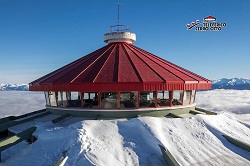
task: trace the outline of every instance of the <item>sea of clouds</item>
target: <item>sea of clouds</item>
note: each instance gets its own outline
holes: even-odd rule
[[[24,114],[30,112],[45,108],[45,97],[43,92],[39,92],[21,91],[0,91],[0,118],[13,115],[15,116]]]
[[[196,100],[197,106],[198,107],[203,108],[208,110],[220,113],[224,112],[229,113],[233,115],[237,118],[248,123],[250,123],[250,90],[232,90],[216,89],[218,90],[202,91],[197,92]]]
[[[197,105],[204,108],[208,109],[212,111],[219,112],[223,111],[227,112],[231,112],[237,114],[250,114],[250,90],[224,90],[223,89],[219,90],[203,91],[197,93],[196,100]]]

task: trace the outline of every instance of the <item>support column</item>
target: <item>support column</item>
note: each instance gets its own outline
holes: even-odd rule
[[[120,109],[120,92],[121,91],[117,92],[117,108]]]
[[[98,92],[98,106],[100,110],[101,108],[101,92]]]
[[[84,92],[80,92],[80,97],[81,103],[81,107],[84,108]]]
[[[181,96],[182,105],[183,107],[184,103],[184,90],[180,90],[180,96],[181,94],[180,98]]]
[[[70,92],[66,92],[66,103],[67,103],[66,107],[69,107],[69,103],[68,96],[69,98],[68,93]]]
[[[136,108],[138,109],[139,108],[140,98],[140,91],[137,92],[137,97]]]
[[[173,95],[173,91],[169,91],[169,106],[172,107]]]
[[[191,100],[193,95],[192,92],[192,90],[190,90],[190,96],[188,104],[191,104]]]
[[[196,93],[197,91],[195,89],[194,99],[193,103],[195,103],[196,97]]]
[[[44,91],[46,103],[46,107],[48,104],[50,106],[49,92],[48,91]]]
[[[155,107],[158,107],[158,95],[157,91],[152,92],[154,93],[155,105]]]
[[[55,94],[54,98],[56,103],[56,107],[58,107],[58,92],[53,93]]]

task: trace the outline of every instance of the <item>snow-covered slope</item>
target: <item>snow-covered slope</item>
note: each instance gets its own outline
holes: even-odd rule
[[[250,90],[250,81],[249,79],[237,78],[233,78],[229,79],[225,78],[224,78],[217,80],[213,80],[212,83],[212,88],[215,89],[231,89],[246,90],[246,89]]]
[[[7,83],[9,84],[0,84],[0,91],[27,91],[29,88],[30,87],[26,84],[11,84]]]
[[[165,146],[173,155],[178,162],[182,165],[198,165],[196,166],[204,165],[250,165],[250,153],[235,146],[230,143],[220,135],[226,134],[250,144],[250,129],[233,117],[227,114],[219,115],[198,115],[192,118],[180,119],[170,119],[162,117],[158,118],[154,117],[147,117],[135,118],[128,120],[85,120],[73,118],[69,118],[58,124],[52,124],[50,120],[55,117],[48,116],[40,119],[40,122],[30,122],[20,126],[12,127],[11,130],[21,130],[26,127],[34,125],[38,127],[34,134],[38,136],[38,140],[32,145],[23,142],[14,147],[2,152],[2,164],[11,166],[17,163],[22,163],[26,166],[30,166],[55,165],[62,155],[62,151],[66,151],[67,160],[64,166],[80,166],[84,165],[115,166],[142,166],[155,165],[159,166],[164,165],[164,160],[158,144]]]

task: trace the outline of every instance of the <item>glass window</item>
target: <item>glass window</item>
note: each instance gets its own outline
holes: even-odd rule
[[[57,106],[56,100],[57,94],[56,92],[51,92],[50,90],[49,95],[50,105],[53,106]]]
[[[140,104],[139,102],[140,107],[155,107],[155,97],[154,92],[140,92]]]
[[[193,90],[192,89],[191,100],[190,104],[193,104],[195,101],[195,96],[196,92],[197,91]]]
[[[179,90],[173,92],[173,96],[172,105],[182,105],[182,101],[183,91]]]
[[[123,108],[136,108],[137,102],[137,100],[138,92],[120,92],[120,106],[121,110]]]
[[[102,92],[101,97],[101,108],[117,108],[117,92]]]
[[[66,107],[67,105],[66,92],[58,92],[58,96],[57,105],[60,107]]]
[[[69,107],[81,107],[81,93],[79,92],[67,92],[68,101],[69,103]]]
[[[170,106],[169,97],[169,91],[158,91],[157,98],[158,98],[157,101],[157,105],[160,106]]]
[[[185,92],[184,90],[183,103],[184,105],[188,105],[190,103],[191,95],[192,91],[190,90],[186,90]]]
[[[45,94],[46,105],[50,105],[49,96],[49,92],[44,92]]]
[[[89,93],[83,93],[83,99],[84,107],[87,108],[98,108],[98,92],[89,92],[91,93],[87,92]]]

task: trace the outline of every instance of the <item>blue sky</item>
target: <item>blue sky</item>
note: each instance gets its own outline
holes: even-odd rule
[[[249,0],[198,1],[194,0],[186,1],[175,0],[143,1],[120,0],[121,6],[121,10],[120,14],[121,24],[129,25],[131,29],[137,36],[137,41],[133,44],[167,60],[209,79],[216,79],[224,77],[229,78],[235,77],[250,78],[250,71],[249,67],[250,59],[250,13],[249,8],[250,4]],[[117,24],[117,1],[113,0],[107,1],[93,0],[0,0],[0,83],[28,83],[93,51],[107,44],[103,42],[103,34],[109,32],[109,26]],[[186,24],[198,19],[200,20],[209,15],[216,17],[218,22],[227,22],[227,27],[218,32],[199,32],[186,29]]]

